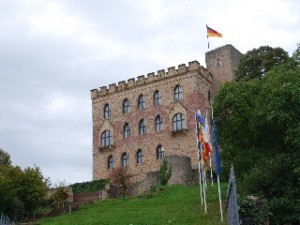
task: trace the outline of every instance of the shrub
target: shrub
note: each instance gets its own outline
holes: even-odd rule
[[[131,182],[131,180],[132,174],[127,170],[129,170],[128,167],[117,167],[112,170],[109,175],[110,181],[111,184],[116,187],[117,191],[117,195],[120,196],[124,197],[127,190],[128,189]]]
[[[165,185],[167,184],[169,180],[172,175],[172,170],[170,166],[168,166],[168,162],[165,160],[163,160],[163,163],[160,169],[160,179],[161,185]]]
[[[246,224],[264,225],[266,221],[268,221],[270,216],[272,215],[269,207],[266,200],[262,200],[254,197],[255,198],[248,197],[246,198],[241,198],[239,201],[240,208],[240,212],[242,217],[242,224]]]
[[[69,186],[72,188],[73,193],[91,192],[92,192],[104,189],[106,184],[108,184],[109,181],[106,179],[101,179],[92,181],[87,182],[77,183]]]
[[[69,192],[67,187],[61,186],[57,188],[56,189],[56,190],[53,196],[53,198],[57,206],[57,208],[64,207],[65,200],[66,202],[69,196]]]

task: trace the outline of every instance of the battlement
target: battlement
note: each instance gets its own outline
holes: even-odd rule
[[[235,47],[230,44],[229,44],[222,46],[214,49],[205,53],[206,57],[206,58],[210,56],[211,55],[213,55],[220,52],[221,51],[232,50],[240,53],[241,54]]]
[[[156,74],[153,72],[147,74],[147,76],[143,75],[137,77],[137,79],[133,78],[128,79],[126,83],[126,81],[119,81],[117,85],[116,83],[109,84],[109,86],[103,86],[98,89],[95,89],[91,90],[91,97],[92,99],[96,98],[100,96],[104,96],[117,92],[121,91],[138,86],[139,86],[160,80],[177,75],[183,74],[190,71],[198,70],[208,79],[210,79],[211,75],[211,73],[204,68],[198,61],[193,61],[188,63],[187,67],[186,64],[180,64],[177,69],[174,67],[169,67],[166,72],[164,69],[158,70]]]

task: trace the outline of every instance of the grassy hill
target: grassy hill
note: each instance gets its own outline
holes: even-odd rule
[[[66,214],[62,216],[50,218],[45,218],[35,223],[36,224],[44,225],[48,224],[55,225],[172,225],[217,225],[219,224],[226,225],[226,218],[224,212],[224,222],[220,222],[220,217],[217,188],[216,184],[213,186],[209,185],[207,204],[208,212],[206,215],[204,212],[204,207],[200,203],[199,190],[198,186],[189,187],[181,185],[176,185],[159,188],[152,192],[136,198],[111,199],[90,204],[71,214]],[[222,190],[223,194],[221,199],[225,199],[227,188],[227,184],[222,184]]]

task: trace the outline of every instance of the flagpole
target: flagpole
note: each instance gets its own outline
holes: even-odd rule
[[[209,49],[210,45],[209,47],[209,41],[208,36],[207,34],[208,47],[208,51]],[[208,28],[207,24],[206,23],[206,28]]]
[[[202,176],[203,190],[204,206],[205,214],[207,214],[207,204],[206,195],[207,189],[206,172],[206,164],[204,160],[204,146],[202,141],[201,146],[201,164]],[[203,129],[204,131],[202,132],[205,132],[205,123],[204,121],[204,125]],[[205,110],[205,114],[207,113]],[[204,138],[206,138],[205,136]]]
[[[221,220],[223,223],[223,212],[222,203],[221,190],[220,183],[219,172],[220,174],[219,168],[216,168],[217,176],[218,192],[219,198],[219,202],[220,212]],[[219,153],[220,152],[216,152],[216,150],[218,147],[219,146],[215,146],[218,144],[216,140],[214,140],[215,147],[215,158],[217,153],[218,155]],[[213,108],[211,105],[212,117],[213,122],[214,122],[213,112]],[[216,128],[214,123],[213,123],[214,125],[214,131],[216,135],[216,131],[215,128]],[[218,167],[217,163],[216,162],[216,167]],[[213,138],[216,139],[216,137]]]
[[[221,221],[223,222],[223,213],[222,204],[221,191],[220,182],[219,175],[217,175],[218,190],[219,198],[220,213],[221,217]]]
[[[211,156],[211,152],[209,152],[209,162],[210,172],[211,184],[213,187],[213,180],[212,165]],[[210,136],[210,131],[208,122],[207,117],[208,113],[207,112],[208,110],[206,109],[206,113],[207,127],[208,127],[207,130],[208,140],[207,140],[210,146],[210,149],[212,149]],[[209,91],[210,93],[210,90]]]
[[[200,154],[199,144],[198,129],[198,123],[196,117],[197,117],[195,112],[196,129],[197,137],[197,147],[198,163],[198,173],[199,183],[200,191],[199,189],[200,193],[201,205],[203,205],[203,201],[202,188],[202,178],[201,171]],[[197,113],[200,113],[200,111],[198,108]]]
[[[199,182],[200,188],[201,202],[202,206],[204,202],[204,209],[206,215],[207,213],[207,206],[206,195],[207,189],[206,174],[206,170],[205,165],[206,167],[205,160],[205,145],[204,140],[206,135],[205,134],[205,117],[203,116],[202,115],[200,110],[198,108],[196,115],[195,114],[197,125],[197,134],[198,154],[198,162]]]
[[[205,185],[206,181],[205,183],[205,173],[204,175],[205,171],[205,167],[204,160],[202,164],[201,162],[202,177],[203,187],[202,189],[203,191],[204,207],[205,214],[207,214],[207,206],[206,195],[207,185]]]
[[[199,159],[198,161],[198,173],[199,179],[200,193],[201,205],[203,205],[203,198],[202,191],[203,193],[202,188],[202,179],[201,168],[201,164]]]
[[[211,181],[212,187],[214,183],[213,182],[213,176],[212,167],[211,154],[210,157],[210,169]]]

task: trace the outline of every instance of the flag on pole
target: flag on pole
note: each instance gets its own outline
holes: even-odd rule
[[[204,210],[206,214],[207,212],[206,193],[207,189],[205,171],[205,166],[203,158],[204,147],[203,143],[204,135],[203,130],[205,122],[205,119],[203,115],[202,117],[200,110],[197,110],[196,114],[195,115],[196,122],[196,126],[198,150],[198,164],[199,182],[200,190],[201,204],[205,203],[204,204]]]
[[[217,37],[221,38],[224,36],[222,34],[215,30],[211,28],[206,25],[207,31],[207,38],[210,37]]]
[[[213,118],[213,137],[215,149],[215,155],[216,171],[217,175],[220,175],[222,171],[221,161],[220,156],[218,140],[218,137],[216,124]]]

